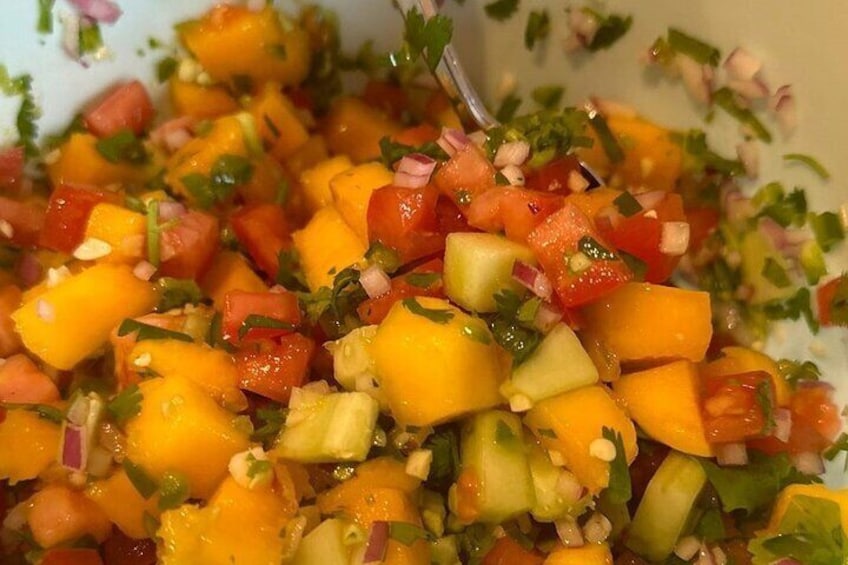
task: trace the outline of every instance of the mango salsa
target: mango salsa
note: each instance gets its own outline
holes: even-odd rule
[[[0,423],[0,480],[8,480],[11,485],[21,481],[35,479],[56,461],[61,434],[60,426],[56,423],[38,415],[34,412],[19,409],[6,411],[5,417]]]

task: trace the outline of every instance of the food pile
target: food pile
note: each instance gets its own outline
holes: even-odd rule
[[[448,19],[407,15],[405,45],[385,60],[365,47],[355,58],[342,55],[333,14],[312,6],[291,17],[265,4],[222,4],[176,27],[180,48],[158,62],[170,109],[157,109],[146,86],[134,79],[116,84],[90,103],[63,133],[36,146],[30,120],[34,111],[28,77],[6,80],[26,98],[19,117],[20,143],[0,151],[0,551],[3,563],[80,564],[440,564],[843,563],[846,547],[848,494],[821,486],[822,462],[848,448],[831,388],[808,360],[774,360],[758,350],[773,319],[806,317],[812,327],[848,324],[846,277],[827,277],[823,255],[844,237],[837,214],[808,212],[803,195],[771,182],[749,198],[733,183],[746,166],[709,150],[702,132],[672,132],[621,106],[598,100],[585,109],[548,107],[484,132],[465,127],[445,96],[420,79],[416,64],[434,66],[451,32]],[[357,95],[341,93],[341,72],[355,69],[369,79]],[[581,159],[600,175],[601,182],[581,170]]]

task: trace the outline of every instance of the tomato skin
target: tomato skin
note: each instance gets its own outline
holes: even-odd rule
[[[162,275],[178,278],[196,279],[203,274],[210,264],[217,249],[219,240],[218,221],[215,217],[191,209],[184,215],[180,217],[178,223],[162,233],[160,246],[161,250],[162,263],[159,270]]]
[[[130,538],[124,534],[117,528],[113,528],[113,534],[102,544],[102,550],[104,565],[156,565],[156,546],[154,541],[150,539],[136,539]]]
[[[95,135],[99,137],[108,137],[115,134],[124,129],[129,129],[136,135],[140,135],[150,124],[155,115],[155,111],[150,97],[146,89],[141,82],[134,80],[114,86],[100,101],[84,112],[83,118],[86,128]]]
[[[222,321],[222,330],[223,338],[231,343],[237,343],[243,340],[238,335],[246,318],[250,315],[260,315],[289,324],[296,327],[301,323],[301,316],[297,296],[287,291],[259,293],[234,290],[226,293]],[[244,337],[245,340],[258,339],[268,339],[292,333],[295,329],[255,328],[250,328]]]
[[[524,189],[516,187],[498,187],[487,190],[473,199],[467,210],[468,225],[490,232],[504,231],[507,238],[520,243],[524,243],[531,231],[549,216],[562,207],[564,200],[560,195]]]
[[[379,324],[385,317],[394,303],[402,299],[415,296],[427,296],[440,297],[444,296],[441,276],[435,279],[432,283],[425,287],[417,286],[410,283],[408,277],[413,274],[435,273],[441,274],[443,270],[443,263],[441,259],[433,259],[417,267],[408,273],[394,277],[391,281],[391,291],[381,296],[367,299],[358,306],[357,312],[364,325]]]
[[[751,440],[748,446],[771,455],[783,452],[794,454],[805,452],[821,452],[831,445],[842,427],[840,410],[832,400],[832,390],[827,384],[811,383],[810,386],[801,386],[793,392],[789,408],[791,415],[792,425],[788,442],[782,442],[772,436]]]
[[[52,548],[45,552],[40,562],[41,565],[103,565],[103,561],[96,549],[64,548]]]
[[[816,295],[818,310],[818,318],[822,326],[843,325],[842,323],[834,322],[832,314],[832,307],[838,290],[848,284],[848,276],[841,275],[818,287]]]
[[[23,146],[15,146],[2,149],[0,149],[0,190],[12,192],[19,186],[23,179],[24,175],[25,154]]]
[[[496,186],[495,181],[496,170],[477,145],[470,143],[458,151],[433,175],[433,182],[442,194],[448,197],[462,210],[478,196],[487,190]]]
[[[767,431],[767,423],[761,402],[763,397],[759,392],[764,386],[769,388],[768,398],[771,404],[768,410],[772,411],[776,409],[774,402],[775,394],[774,385],[770,375],[764,371],[753,371],[738,374],[707,376],[703,379],[703,392],[701,404],[707,441],[711,443],[733,443],[764,436]]]
[[[437,140],[440,136],[440,131],[430,124],[425,123],[420,125],[407,128],[394,135],[393,140],[398,143],[415,147]]]
[[[571,190],[568,187],[568,180],[572,172],[580,172],[580,163],[576,156],[570,155],[566,155],[552,160],[539,168],[527,172],[525,180],[525,187],[529,189],[536,190],[545,193],[553,193],[563,195],[571,194]]]
[[[26,246],[36,244],[45,222],[45,210],[43,204],[32,200],[28,201],[20,201],[0,196],[0,220],[7,222],[13,228],[11,242],[21,246]],[[7,240],[5,235],[0,235],[0,241]]]
[[[367,214],[369,237],[370,242],[378,242],[395,250],[404,264],[436,253],[443,249],[445,234],[440,232],[437,210],[439,194],[435,187],[429,185],[419,188],[408,188],[389,185],[375,190],[370,197]]]
[[[91,211],[96,205],[104,202],[117,203],[119,199],[117,194],[87,186],[64,184],[60,184],[50,195],[44,219],[44,226],[40,234],[38,244],[43,247],[69,254],[82,242],[87,224]]]
[[[279,266],[279,252],[291,248],[291,237],[289,225],[283,207],[275,204],[258,204],[245,207],[232,215],[231,222],[237,238],[260,269],[270,278],[276,277]]]
[[[578,273],[572,271],[565,259],[577,253],[580,240],[586,236],[590,237],[607,250],[612,249],[596,231],[590,219],[573,204],[566,202],[561,209],[549,216],[529,234],[527,242],[552,283],[559,298],[565,308],[571,308],[585,304],[597,299],[632,279],[632,274],[624,262],[619,259],[602,259],[592,260],[588,268]]]
[[[544,561],[544,557],[541,553],[534,549],[527,550],[517,542],[510,535],[505,535],[497,539],[493,547],[487,552],[482,561],[482,565],[541,565]]]
[[[293,333],[279,338],[279,343],[265,339],[246,342],[234,356],[239,377],[239,387],[282,403],[288,402],[292,388],[300,386],[305,382],[315,349],[314,341],[298,333]]]

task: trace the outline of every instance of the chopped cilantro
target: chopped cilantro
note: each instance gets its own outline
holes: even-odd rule
[[[435,70],[442,56],[443,51],[450,41],[453,33],[453,22],[448,18],[439,14],[425,20],[424,16],[415,7],[407,13],[405,23],[405,40],[412,59],[422,56],[431,71]]]
[[[455,481],[459,472],[460,460],[457,434],[454,428],[448,425],[438,429],[425,440],[423,447],[430,450],[433,456],[427,483],[439,490],[445,488]]]
[[[386,273],[391,274],[398,270],[402,264],[399,255],[395,250],[384,245],[378,241],[374,241],[370,246],[365,255],[365,257],[370,263],[378,266]]]
[[[605,118],[600,112],[593,111],[589,113],[589,121],[598,136],[599,140],[604,151],[611,162],[616,163],[622,162],[625,158],[623,149],[608,125]]]
[[[629,270],[633,273],[635,280],[644,280],[648,267],[647,263],[641,259],[631,254],[621,250],[618,250],[618,256],[627,266]]]
[[[498,109],[497,110],[495,116],[498,121],[502,123],[513,120],[522,102],[521,98],[513,94],[509,94],[503,98]]]
[[[616,451],[615,458],[609,463],[609,481],[606,493],[609,500],[614,504],[623,504],[629,501],[632,496],[632,492],[631,481],[622,436],[620,432],[611,428],[605,427],[602,430],[602,437],[613,443]]]
[[[488,16],[498,21],[504,21],[510,18],[517,10],[519,6],[519,0],[495,0],[488,3],[484,6],[485,11]]]
[[[616,254],[604,247],[596,240],[590,236],[587,235],[582,237],[578,242],[578,250],[594,261],[604,260],[617,260],[618,258]]]
[[[513,367],[520,365],[533,353],[541,342],[543,336],[531,323],[521,318],[521,314],[523,303],[520,297],[514,291],[504,290],[495,295],[495,299],[497,307],[497,314],[489,317],[487,321],[495,341],[512,355],[512,363]]]
[[[789,153],[782,156],[783,160],[787,162],[797,162],[807,166],[823,180],[827,180],[831,177],[828,171],[820,162],[810,155],[798,153]]]
[[[522,140],[527,141],[531,147],[531,158],[528,164],[532,167],[538,168],[557,156],[565,154],[574,147],[589,147],[593,141],[584,135],[587,116],[585,112],[571,108],[566,108],[560,111],[545,110],[522,116],[487,131],[486,151],[492,158],[503,142]]]
[[[845,453],[845,460],[843,466],[843,472],[848,472],[848,433],[843,432],[833,443],[833,444],[824,451],[823,457],[829,461],[833,461],[840,453]]]
[[[156,283],[156,287],[159,293],[160,298],[156,307],[156,311],[163,312],[189,304],[196,305],[201,302],[203,295],[202,291],[195,281],[191,279],[180,279],[168,277],[162,277]]]
[[[152,339],[171,339],[188,342],[194,341],[190,336],[184,333],[172,331],[143,323],[133,319],[124,319],[118,329],[118,336],[125,336],[137,331],[136,340],[141,341]]]
[[[802,189],[796,187],[789,194],[785,194],[782,187],[779,183],[771,183],[761,189],[754,197],[755,204],[765,199],[765,205],[759,210],[758,215],[771,218],[783,227],[794,225],[799,227],[803,225],[807,218],[807,203],[805,193]]]
[[[156,70],[157,79],[161,83],[165,82],[170,79],[172,75],[177,71],[178,64],[175,58],[171,57],[165,57],[157,63]]]
[[[844,326],[848,325],[848,277],[843,274],[838,280],[834,293],[829,305],[830,313],[830,320],[833,325]]]
[[[441,274],[437,272],[413,272],[404,276],[405,281],[412,286],[419,288],[429,288],[441,280]]]
[[[626,217],[632,216],[642,211],[643,209],[640,203],[633,196],[630,192],[625,191],[613,200],[613,203],[621,214]]]
[[[39,12],[36,29],[39,33],[48,34],[53,32],[53,15],[52,11],[55,0],[38,0]]]
[[[484,345],[489,345],[491,342],[491,338],[489,333],[485,326],[481,327],[477,323],[465,324],[461,329],[461,335]]]
[[[499,419],[496,425],[495,436],[495,443],[501,446],[512,446],[518,438],[510,426],[504,421]]]
[[[412,313],[423,317],[435,323],[442,325],[449,323],[455,316],[451,310],[447,309],[432,309],[424,307],[418,302],[416,298],[413,297],[407,298],[402,301],[403,306]]]
[[[287,415],[287,410],[279,406],[272,407],[260,408],[256,410],[256,420],[262,425],[255,429],[251,436],[251,440],[261,442],[265,444],[271,443],[276,439],[284,425]]]
[[[292,331],[295,329],[292,324],[284,321],[261,315],[251,314],[246,317],[238,331],[238,335],[239,339],[243,339],[251,329],[256,328],[274,329]]]
[[[281,250],[278,256],[278,269],[275,278],[275,282],[292,291],[305,291],[308,289],[305,278],[302,271],[299,266],[299,261],[297,253],[293,248],[289,250]]]
[[[732,176],[741,174],[745,171],[742,163],[738,160],[726,158],[714,152],[707,146],[706,135],[702,130],[692,129],[683,134],[673,134],[672,139],[681,145],[686,153],[694,160],[698,169],[705,169]]]
[[[782,301],[778,300],[768,302],[763,305],[763,311],[767,318],[772,320],[785,319],[796,320],[803,316],[808,326],[814,333],[818,331],[819,325],[812,312],[810,300],[811,296],[808,288],[800,288],[794,295]]]
[[[132,384],[119,393],[106,405],[106,409],[116,423],[121,426],[136,415],[141,411],[141,404],[143,396],[137,384]]]
[[[750,129],[757,138],[767,143],[771,143],[772,139],[771,134],[751,110],[742,106],[737,102],[736,95],[727,86],[719,89],[712,94],[713,102],[742,124]]]
[[[531,93],[531,98],[544,109],[552,110],[559,106],[564,93],[564,87],[553,85],[535,87]]]
[[[827,211],[820,214],[816,214],[812,213],[808,215],[810,226],[815,236],[816,241],[822,250],[826,252],[831,250],[833,246],[845,239],[845,232],[840,219],[836,213]]]
[[[146,234],[147,260],[155,267],[159,267],[160,263],[161,247],[160,245],[161,241],[162,228],[159,224],[159,201],[155,199],[151,199],[146,207]]]
[[[248,452],[247,458],[248,468],[246,473],[248,478],[252,479],[269,472],[273,469],[273,465],[271,461],[266,459],[258,459],[252,452]]]
[[[182,473],[169,471],[163,474],[160,482],[158,506],[159,510],[163,511],[175,508],[179,506],[189,498],[190,491],[187,479]]]
[[[774,409],[775,405],[771,382],[770,379],[762,381],[757,385],[755,395],[756,401],[764,417],[764,422],[762,432],[762,436],[770,436],[776,425],[774,414]]]
[[[157,491],[158,487],[156,481],[140,466],[132,462],[129,458],[125,458],[122,464],[128,478],[138,493],[145,499],[149,499]]]
[[[701,64],[707,64],[714,67],[718,65],[721,59],[721,53],[719,49],[683,32],[676,28],[669,28],[667,36],[668,44],[673,51],[690,57]]]
[[[83,19],[80,24],[79,33],[79,51],[80,55],[95,53],[104,46],[100,28],[96,22]]]
[[[242,156],[229,154],[222,154],[214,163],[210,171],[209,178],[199,173],[193,173],[185,176],[180,179],[201,208],[208,208],[219,202],[227,200],[234,192],[236,187],[249,182],[253,174],[253,166],[248,159]]]
[[[387,167],[391,167],[396,162],[405,156],[414,153],[420,153],[428,156],[434,159],[443,161],[448,159],[449,157],[441,147],[434,142],[428,142],[420,146],[416,147],[392,141],[389,137],[384,137],[379,141],[382,160]]]
[[[525,46],[528,50],[532,50],[538,42],[542,41],[548,37],[550,33],[550,19],[547,10],[535,10],[530,12],[526,25],[524,35],[524,42]]]
[[[510,186],[511,184],[509,180],[501,171],[497,171],[494,176],[494,181],[497,186]]]
[[[701,539],[708,543],[719,541],[726,538],[727,534],[721,512],[718,508],[708,508],[701,516],[695,528],[694,533]]]
[[[46,404],[20,403],[16,403],[0,402],[0,409],[10,410],[19,409],[34,413],[40,418],[47,420],[56,424],[62,424],[65,420],[65,415],[60,409]]]
[[[128,129],[123,129],[108,137],[100,139],[96,142],[96,148],[99,154],[111,163],[126,163],[134,165],[139,165],[147,162],[148,156],[142,141],[134,135],[132,131]]]
[[[791,282],[785,269],[772,257],[767,257],[761,271],[761,275],[772,284],[778,288],[785,288],[790,286]]]
[[[411,523],[394,521],[389,521],[389,537],[409,547],[418,540],[426,540],[430,541],[434,538],[429,532],[421,527]]]
[[[810,361],[805,361],[801,362],[787,359],[780,359],[777,364],[779,373],[793,388],[801,381],[817,381],[821,378],[821,373],[817,365]]]
[[[615,14],[604,15],[588,7],[583,7],[583,11],[594,18],[598,23],[597,30],[592,40],[586,47],[589,51],[596,51],[609,48],[629,31],[633,21],[633,17],[629,15],[625,17]]]
[[[38,148],[36,144],[37,129],[36,120],[38,112],[32,91],[32,79],[30,75],[22,75],[14,79],[14,82],[19,85],[19,92],[22,97],[21,105],[16,117],[16,125],[20,141],[18,142],[24,146],[26,157],[34,157],[38,155]]]

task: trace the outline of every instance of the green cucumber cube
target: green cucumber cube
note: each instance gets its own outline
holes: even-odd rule
[[[321,523],[301,540],[296,553],[292,561],[293,565],[348,565],[350,561],[350,555],[343,541],[344,531],[346,523],[338,519],[327,519]]]

